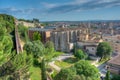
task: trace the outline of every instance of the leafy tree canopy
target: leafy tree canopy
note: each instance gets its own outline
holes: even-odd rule
[[[108,44],[110,43],[105,42],[101,42],[100,44],[99,42],[99,46],[98,44],[96,55],[100,57],[102,58],[100,59],[110,57],[111,53],[112,53],[112,49],[110,45]]]
[[[75,68],[71,67],[73,68],[61,69],[61,71],[55,76],[54,80],[73,80],[73,78],[76,74],[76,72]]]
[[[41,36],[39,32],[34,32],[33,35],[33,41],[40,40],[41,40]]]
[[[55,51],[54,47],[54,43],[50,41],[48,41],[48,43],[47,41],[45,45],[46,51],[47,52],[49,52],[49,54],[53,53]]]
[[[105,80],[111,80],[110,77],[110,72],[108,70],[105,77]]]
[[[13,16],[8,15],[4,14],[0,14],[0,26],[5,27],[6,28],[8,33],[12,33],[10,32],[14,31],[15,25],[15,21],[13,20],[15,20]]]
[[[84,59],[88,56],[80,49],[77,49],[75,54],[74,52],[74,56],[79,59]]]
[[[7,80],[11,79],[10,80],[12,79],[13,80],[24,80],[22,79],[28,80],[29,78],[30,72],[29,74],[29,69],[32,64],[32,56],[28,55],[25,54],[27,53],[22,53],[15,55],[6,63],[1,66],[0,67],[0,79],[6,80],[7,77]]]
[[[92,65],[88,62],[84,60],[82,60],[80,61],[73,66],[76,68],[76,71],[78,75],[82,75],[82,74],[87,77],[93,78],[93,80],[94,80],[94,78],[97,80],[99,80],[99,71],[96,67]]]
[[[43,42],[38,41],[34,41],[32,42],[28,42],[24,45],[23,49],[24,47],[24,51],[25,49],[28,54],[33,54],[34,57],[38,57],[43,56],[43,55],[45,52],[45,48],[43,44],[41,43]]]

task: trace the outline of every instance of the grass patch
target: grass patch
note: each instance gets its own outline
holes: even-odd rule
[[[77,60],[79,59],[74,58],[76,57],[71,57],[69,58],[64,60],[64,62],[71,63],[69,64],[73,64],[79,61]]]
[[[66,68],[71,66],[72,64],[66,62],[60,61],[55,61],[55,65],[56,65],[61,68]]]
[[[105,63],[111,59],[107,58],[105,59],[103,59],[96,64],[100,64],[98,65]]]
[[[31,80],[41,80],[41,69],[39,67],[35,67],[33,65],[30,69],[31,77],[30,75]]]
[[[54,56],[52,57],[57,57],[65,53],[56,51],[55,53],[54,51]]]
[[[62,61],[55,61],[55,63],[58,67],[62,68],[66,68],[71,66],[75,64],[75,63],[79,61],[79,60],[74,57],[69,57],[71,58],[68,58]]]

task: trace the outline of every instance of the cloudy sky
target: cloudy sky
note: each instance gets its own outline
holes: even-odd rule
[[[3,13],[10,14],[18,18],[23,18],[28,19],[37,18],[41,20],[39,21],[63,21],[61,20],[68,21],[75,21],[92,20],[120,20],[120,0],[0,0],[0,13]]]

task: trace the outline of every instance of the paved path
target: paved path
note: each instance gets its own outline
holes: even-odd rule
[[[49,63],[49,65],[58,71],[60,71],[62,69],[53,63],[56,61],[53,61]]]
[[[101,76],[105,77],[107,70],[105,69],[106,63],[102,64],[97,67],[99,69]]]
[[[62,55],[57,57],[56,60],[57,60],[61,61],[71,57],[73,57],[73,55],[71,54],[64,54]]]
[[[18,54],[23,51],[20,43],[20,38],[18,33],[18,29],[16,21],[15,22],[15,35],[16,47],[17,54]]]
[[[16,47],[17,53],[19,53],[23,51],[21,46],[19,37],[17,24],[15,24],[15,35]],[[15,23],[16,23],[16,22],[15,21]]]
[[[93,61],[91,64],[97,67],[99,70],[101,76],[105,77],[107,70],[105,68],[106,63],[101,64],[97,64],[97,61]]]

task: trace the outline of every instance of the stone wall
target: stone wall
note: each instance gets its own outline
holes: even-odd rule
[[[88,38],[87,34],[88,36],[87,29],[75,28],[71,29],[67,28],[62,28],[55,30],[50,30],[35,28],[37,29],[33,28],[35,29],[29,29],[29,30],[28,34],[30,39],[32,40],[33,33],[37,31],[41,34],[42,42],[44,43],[48,41],[52,41],[54,43],[55,49],[61,51],[66,52],[70,52],[73,48],[74,43],[76,43],[78,41],[84,41]]]
[[[59,50],[65,52],[70,52],[72,50],[73,46],[74,42],[75,43],[80,39],[82,38],[80,38],[81,36],[85,37],[81,39],[83,40],[87,39],[86,38],[85,39],[86,35],[82,35],[80,34],[87,32],[83,30],[83,31],[80,29],[73,29],[75,30],[70,30],[56,31],[51,32],[51,40],[54,44],[56,50]]]

